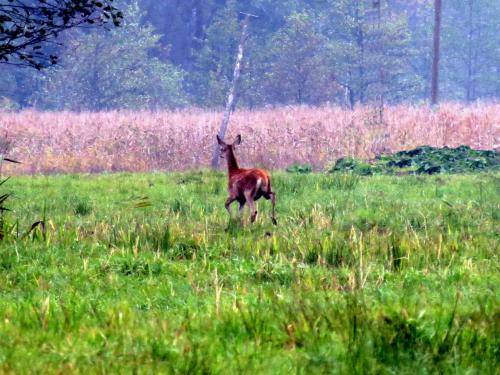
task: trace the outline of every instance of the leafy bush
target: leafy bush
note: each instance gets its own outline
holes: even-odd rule
[[[311,173],[312,171],[312,166],[308,164],[293,164],[287,168],[286,171],[290,173]]]
[[[360,175],[364,176],[371,175],[380,171],[377,167],[360,161],[349,157],[345,157],[347,158],[342,158],[338,159],[333,167],[328,172],[332,173],[341,171],[342,172],[351,172]]]
[[[467,146],[463,145],[456,148],[438,148],[427,146],[421,146],[411,150],[398,152],[391,155],[381,155],[375,159],[374,164],[367,164],[351,158],[344,158],[338,159],[335,165],[329,172],[345,171],[355,173],[359,175],[370,175],[374,173],[395,174],[425,174],[448,173],[462,173],[498,170],[500,163],[500,152],[489,150],[474,150]]]

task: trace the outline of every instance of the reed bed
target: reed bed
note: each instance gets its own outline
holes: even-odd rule
[[[476,149],[499,149],[500,105],[480,103],[468,106],[456,103],[448,103],[433,109],[425,105],[400,105],[385,108],[383,112],[369,106],[359,107],[352,111],[333,106],[313,107],[301,106],[273,108],[257,110],[237,110],[231,117],[228,138],[240,132],[244,141],[237,154],[244,165],[256,165],[271,169],[282,169],[294,163],[307,163],[319,171],[339,157],[348,156],[364,159],[370,159],[381,153],[391,153],[423,145],[455,147],[464,144]],[[222,116],[220,112],[190,108],[182,110],[159,112],[139,112],[117,111],[90,113],[24,111],[16,113],[0,113],[0,151],[22,160],[23,164],[7,170],[8,166],[4,166],[4,172],[20,174],[41,174],[83,172],[126,171],[140,172],[160,170],[179,171],[209,167],[214,138]]]

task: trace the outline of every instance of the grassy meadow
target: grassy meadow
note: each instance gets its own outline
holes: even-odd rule
[[[2,187],[15,193],[8,201],[4,241],[0,242],[0,373],[51,373],[294,374],[499,374],[500,332],[498,237],[499,221],[499,174],[419,176],[371,176],[273,173],[272,180],[277,196],[277,227],[270,225],[270,202],[259,200],[257,224],[249,225],[249,214],[230,220],[223,206],[226,195],[225,173],[186,172],[172,173],[29,176],[15,177]],[[45,228],[39,225],[28,231],[36,220],[45,220]]]

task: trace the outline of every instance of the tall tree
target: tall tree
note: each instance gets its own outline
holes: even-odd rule
[[[329,40],[330,59],[334,72],[334,80],[344,88],[347,103],[351,108],[357,103],[363,103],[372,102],[383,97],[389,101],[398,101],[405,97],[405,93],[412,92],[417,82],[408,69],[413,53],[411,49],[409,32],[406,17],[395,13],[384,3],[375,3],[364,0],[331,0],[327,9],[323,14],[322,27]]]
[[[81,32],[68,41],[67,48],[62,55],[61,64],[47,70],[41,79],[40,85],[42,89],[33,98],[33,102],[42,108],[81,110],[98,110],[118,108],[129,108],[133,109],[146,108],[151,109],[183,105],[182,83],[183,75],[181,70],[150,55],[151,51],[158,47],[159,35],[154,34],[152,26],[142,26],[140,20],[142,14],[135,2],[126,9],[125,20],[122,27],[115,29],[105,35],[94,31],[85,33]]]
[[[329,98],[328,92],[332,85],[332,81],[329,77],[331,70],[327,61],[326,38],[319,32],[318,28],[314,23],[314,17],[307,13],[294,13],[286,18],[285,25],[273,34],[267,46],[269,53],[269,62],[265,79],[269,102],[278,101],[284,103],[314,103]]]
[[[233,72],[234,54],[238,44],[239,32],[238,13],[242,12],[255,14],[260,17],[252,22],[250,35],[246,49],[246,57],[242,70],[241,86],[238,94],[240,102],[245,105],[266,104],[266,89],[263,83],[263,75],[266,71],[267,67],[266,63],[270,57],[266,47],[269,36],[285,24],[287,16],[299,9],[298,3],[304,4],[304,0],[282,0],[279,7],[274,0],[249,0],[244,2],[233,0],[218,1],[212,0],[202,2],[202,14],[201,38],[198,39],[192,52],[194,63],[188,68],[190,73],[188,78],[189,90],[195,103],[203,106],[220,107],[224,105],[226,94],[230,86]]]
[[[158,34],[163,35],[160,39],[160,43],[171,46],[170,50],[169,59],[175,64],[187,71],[193,69],[194,56],[201,46],[200,43],[204,37],[206,28],[214,17],[214,13],[221,8],[221,2],[217,0],[164,0],[160,1],[156,0],[141,0],[139,4],[142,10],[146,11],[146,18],[153,26]]]
[[[211,23],[205,29],[205,36],[201,43],[201,47],[196,56],[190,83],[193,87],[192,93],[195,101],[204,106],[219,107],[223,107],[225,103],[226,94],[229,90],[231,83],[233,72],[235,52],[237,51],[240,32],[238,17],[237,4],[235,0],[230,0],[215,13]]]
[[[473,101],[479,98],[495,97],[500,90],[500,76],[499,72],[500,62],[500,35],[498,26],[490,20],[500,20],[500,3],[483,0],[464,0],[454,3],[443,3],[442,49],[443,53],[441,81],[443,94],[447,99]]]
[[[218,134],[219,139],[223,140],[227,129],[231,112],[236,104],[236,96],[241,73],[242,64],[245,45],[248,38],[248,29],[251,18],[255,18],[255,16],[250,14],[242,14],[244,18],[241,23],[242,28],[234,69],[232,81],[229,91],[223,118]],[[220,150],[218,142],[214,142],[214,147],[211,165],[213,169],[218,169],[220,157]]]
[[[433,0],[391,0],[392,6],[408,15],[408,26],[410,34],[410,45],[414,53],[412,58],[408,60],[406,71],[411,75],[417,78],[418,83],[414,86],[413,95],[409,97],[412,100],[429,100],[429,96],[431,91],[432,71],[432,62],[433,28],[428,26],[433,24],[434,8]],[[408,95],[408,91],[403,94]]]

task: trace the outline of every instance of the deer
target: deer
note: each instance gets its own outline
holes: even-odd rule
[[[248,169],[239,168],[233,149],[241,143],[241,135],[237,135],[232,144],[226,143],[217,135],[217,141],[220,147],[220,154],[221,158],[225,158],[227,162],[228,178],[228,188],[229,196],[225,202],[225,207],[231,218],[231,210],[230,205],[235,201],[239,201],[239,214],[241,215],[246,202],[251,210],[251,223],[255,222],[257,216],[256,201],[262,197],[267,200],[271,200],[272,206],[272,211],[271,218],[273,225],[277,225],[275,214],[275,206],[276,194],[271,189],[271,183],[269,175],[265,170],[256,168]]]

